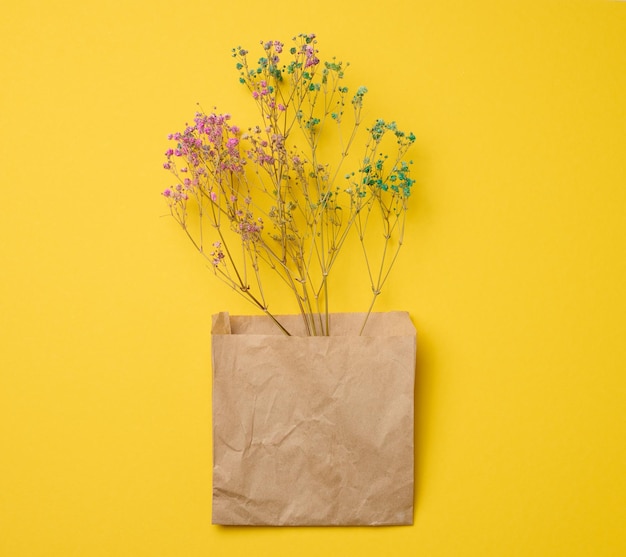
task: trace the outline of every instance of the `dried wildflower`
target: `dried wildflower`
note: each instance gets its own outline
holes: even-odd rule
[[[238,126],[231,124],[231,115],[199,112],[183,131],[167,135],[174,145],[166,151],[163,166],[177,178],[178,184],[162,191],[171,213],[220,278],[273,319],[285,334],[289,334],[273,315],[261,283],[266,272],[277,273],[291,291],[309,335],[329,335],[329,277],[349,233],[354,228],[363,247],[372,294],[368,315],[390,272],[402,242],[407,205],[414,183],[404,158],[416,135],[401,131],[395,123],[379,119],[367,130],[363,156],[359,159],[348,158],[361,126],[361,115],[367,88],[360,85],[350,100],[343,80],[347,64],[333,60],[321,63],[315,34],[302,34],[294,38],[295,45],[288,50],[290,58],[279,65],[285,52],[282,41],[261,41],[263,54],[256,63],[249,62],[248,51],[240,47],[232,49],[240,79],[257,105],[263,122],[242,133]],[[320,161],[319,138],[334,134],[339,138],[340,153],[331,164]],[[365,240],[375,218],[382,233],[383,249],[377,251],[379,260],[376,264]],[[341,168],[352,165],[348,173]],[[204,251],[207,240],[212,247]]]

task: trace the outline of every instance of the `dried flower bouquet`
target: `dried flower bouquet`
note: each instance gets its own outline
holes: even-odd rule
[[[166,153],[164,168],[172,172],[177,182],[163,191],[172,215],[197,249],[208,260],[216,275],[270,317],[285,335],[291,333],[271,310],[270,295],[262,286],[267,272],[276,273],[292,293],[308,335],[330,335],[329,278],[350,233],[356,233],[362,247],[373,296],[361,327],[362,332],[375,301],[387,279],[402,244],[408,200],[413,184],[406,155],[416,136],[401,131],[395,123],[377,119],[370,128],[362,129],[362,110],[367,88],[361,87],[351,94],[343,81],[347,65],[335,59],[320,61],[315,34],[302,34],[294,38],[291,49],[279,41],[262,42],[262,56],[253,64],[245,48],[232,49],[241,84],[246,87],[260,114],[262,123],[243,129],[234,124],[229,114],[197,112],[193,124],[168,137],[175,143]],[[371,250],[366,239],[369,231],[382,241],[382,248]],[[335,156],[324,158],[330,147],[335,147]],[[360,155],[354,156],[361,135]]]

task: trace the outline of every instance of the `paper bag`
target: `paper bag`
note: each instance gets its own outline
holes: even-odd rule
[[[285,336],[267,317],[231,316],[224,312],[213,316],[212,347],[213,371],[213,523],[225,525],[397,525],[413,523],[414,439],[414,391],[416,334],[407,312],[372,313],[362,335],[358,335],[365,314],[333,314],[330,318],[330,337],[305,337],[300,315],[278,317],[293,336]]]

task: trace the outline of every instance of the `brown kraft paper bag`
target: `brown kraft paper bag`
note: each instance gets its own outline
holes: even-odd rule
[[[230,316],[225,312],[213,316],[212,347],[213,371],[213,523],[225,525],[405,525],[413,523],[414,472],[414,393],[416,333],[407,312],[371,313],[362,335],[358,334],[366,314],[351,313],[330,315],[330,337],[305,337],[301,316],[278,316],[279,321],[293,334],[287,337],[265,316]]]

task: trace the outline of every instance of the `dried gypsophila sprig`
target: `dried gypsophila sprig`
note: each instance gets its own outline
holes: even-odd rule
[[[233,49],[240,82],[248,88],[264,123],[244,131],[231,123],[231,115],[199,112],[184,131],[168,136],[177,146],[167,150],[164,167],[173,173],[178,183],[164,191],[171,213],[200,253],[209,261],[217,276],[269,316],[285,334],[290,334],[271,312],[262,284],[262,274],[271,269],[292,291],[308,335],[329,335],[329,275],[352,227],[356,230],[364,252],[372,296],[363,327],[396,259],[403,240],[407,203],[413,184],[405,156],[416,136],[402,132],[395,123],[378,120],[367,131],[365,153],[352,171],[340,176],[360,127],[365,87],[359,87],[351,98],[342,82],[347,65],[336,60],[320,62],[314,34],[296,36],[286,58],[285,45],[279,41],[262,42],[263,56],[251,66],[245,48]],[[320,159],[320,143],[332,130],[339,145],[339,156],[333,167]],[[376,226],[382,228],[382,247],[376,264],[368,248],[365,232]],[[384,154],[388,138],[394,140],[392,154]],[[297,148],[296,140],[306,147]]]

